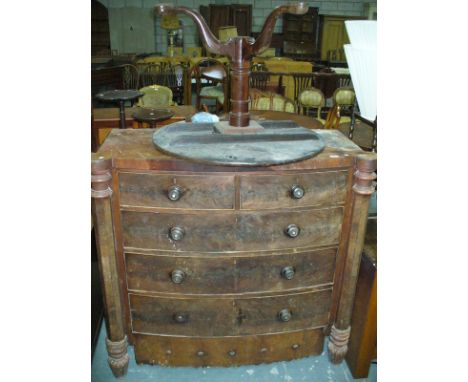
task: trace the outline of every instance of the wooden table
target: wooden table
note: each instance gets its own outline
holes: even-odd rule
[[[136,90],[130,89],[125,90],[112,90],[101,92],[95,95],[96,98],[102,101],[107,102],[119,103],[119,128],[123,129],[126,128],[125,117],[125,101],[133,101],[143,96],[144,94]]]
[[[93,135],[97,138],[96,146],[102,144],[112,128],[119,128],[119,108],[93,108],[93,114],[94,119],[93,124],[93,128],[97,133]],[[174,115],[170,119],[157,123],[157,127],[174,122],[188,120],[196,111],[192,105],[177,105],[167,107],[167,109],[173,111]],[[136,112],[138,107],[125,108],[125,121],[126,127],[138,127],[132,116]]]

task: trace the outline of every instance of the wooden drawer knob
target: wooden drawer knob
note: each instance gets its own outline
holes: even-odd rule
[[[186,276],[185,272],[177,269],[171,272],[171,279],[173,283],[178,284],[182,283],[184,280]]]
[[[171,187],[170,187],[167,194],[168,198],[172,201],[176,201],[179,200],[182,195],[183,192],[181,187],[175,185]]]
[[[289,280],[293,279],[295,272],[294,268],[291,266],[287,266],[282,269],[281,272],[282,277],[288,280]]]
[[[291,188],[291,197],[294,199],[301,199],[304,195],[305,191],[304,190],[301,186],[297,185],[293,185]]]
[[[286,322],[290,320],[292,316],[291,312],[287,309],[283,309],[278,313],[278,317],[280,321]]]
[[[170,238],[175,241],[180,241],[184,237],[185,233],[184,229],[176,226],[171,228],[169,234]]]
[[[184,323],[188,322],[189,318],[189,315],[186,313],[175,313],[173,316],[174,321],[177,323]]]
[[[289,224],[286,229],[285,232],[289,237],[294,238],[298,236],[300,232],[300,228],[297,225],[293,224]]]

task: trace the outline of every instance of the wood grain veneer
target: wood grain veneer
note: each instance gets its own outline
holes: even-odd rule
[[[137,362],[166,365],[193,366],[224,366],[287,360],[320,353],[323,345],[324,334],[330,334],[329,352],[332,362],[341,362],[347,351],[355,289],[366,224],[369,198],[374,189],[376,154],[364,153],[338,131],[317,131],[325,142],[326,148],[313,158],[285,165],[257,167],[216,166],[192,162],[168,156],[155,150],[151,140],[153,129],[113,130],[92,160],[92,189],[94,216],[107,317],[109,364],[116,376],[124,375],[128,364],[127,341],[134,345]],[[184,191],[178,201],[169,200],[167,192],[175,184]],[[305,194],[297,200],[291,196],[292,185],[301,185]],[[286,228],[291,224],[298,226],[301,232],[294,238],[287,235]],[[184,233],[179,241],[171,237],[170,229],[180,227]],[[174,272],[184,276],[179,279],[173,277]],[[289,268],[289,280],[283,270]]]

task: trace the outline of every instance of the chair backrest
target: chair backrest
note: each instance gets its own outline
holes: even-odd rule
[[[341,107],[353,107],[356,99],[356,97],[354,89],[350,87],[341,87],[337,89],[336,89],[333,95],[333,103]]]
[[[283,112],[296,113],[295,103],[288,98],[280,95],[276,93],[259,91],[256,89],[251,89],[250,94],[250,101],[249,108],[252,110],[260,110],[279,111]]]
[[[166,63],[149,63],[143,70],[141,74],[141,85],[145,86],[156,85],[168,86],[167,80],[165,75]]]
[[[309,109],[317,109],[317,118],[321,118],[321,109],[325,104],[325,97],[322,91],[314,87],[309,87],[302,90],[298,97],[298,113],[308,114]]]
[[[313,82],[314,74],[312,73],[295,73],[292,75],[294,82],[294,100],[297,104],[298,97],[301,91],[306,88],[311,87],[313,86]]]
[[[268,83],[270,79],[270,74],[263,65],[260,70],[258,67],[257,70],[251,70],[250,76],[249,79],[249,84],[250,88],[253,88],[265,91]]]
[[[122,89],[138,89],[139,85],[139,72],[136,66],[129,64],[126,64],[122,65]]]
[[[139,98],[137,105],[141,107],[154,108],[171,106],[173,103],[173,94],[170,88],[164,86],[156,85],[149,85],[138,90],[145,94]]]
[[[201,109],[201,105],[199,103],[200,92],[202,87],[202,81],[201,83],[202,75],[202,68],[204,68],[212,66],[217,65],[221,66],[225,68],[225,65],[220,61],[214,58],[203,58],[195,63],[190,69],[187,76],[187,81],[190,85],[193,77],[195,80],[195,93],[197,97],[197,109]],[[225,92],[225,106],[227,105],[227,101],[229,97],[227,95],[227,86],[229,79],[229,71],[226,67],[226,78],[222,81],[217,81],[223,84]],[[192,102],[191,98],[192,92],[190,91],[187,95],[187,104],[191,104]],[[211,86],[214,84],[214,81],[208,81]]]

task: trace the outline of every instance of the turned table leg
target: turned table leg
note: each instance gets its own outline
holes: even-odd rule
[[[330,360],[334,363],[340,363],[344,358],[348,349],[348,345],[351,329],[351,318],[357,279],[358,275],[361,255],[363,249],[370,196],[375,191],[374,181],[376,178],[376,154],[372,153],[361,154],[357,157],[356,168],[354,175],[352,210],[346,257],[344,267],[340,293],[338,310],[335,322],[331,328],[330,339],[328,346]]]
[[[124,323],[122,311],[122,305],[115,252],[114,237],[112,223],[111,198],[112,192],[111,186],[112,182],[112,177],[111,173],[112,163],[110,159],[99,159],[92,162],[91,190],[92,202],[93,222],[95,229],[98,258],[100,265],[104,302],[106,313],[106,324],[107,334],[106,343],[108,354],[108,362],[115,377],[120,377],[125,375],[127,371],[129,359],[127,352],[127,338],[125,334]]]
[[[126,127],[126,123],[125,106],[125,102],[124,100],[120,100],[119,102],[120,112],[120,124],[119,128],[121,129],[125,129]]]

